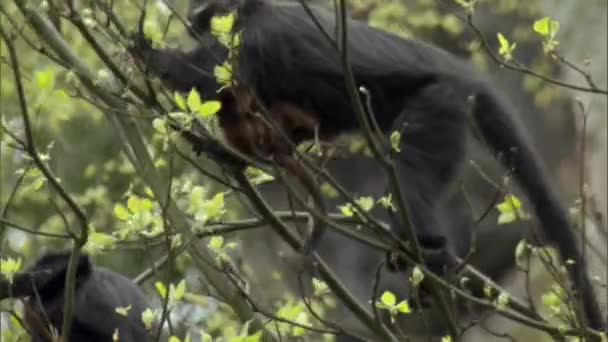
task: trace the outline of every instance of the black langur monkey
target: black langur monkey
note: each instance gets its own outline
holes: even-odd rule
[[[513,108],[492,84],[467,63],[431,45],[399,37],[370,27],[361,21],[349,20],[347,45],[352,69],[357,85],[367,88],[374,117],[382,131],[389,133],[396,130],[401,132],[401,153],[395,158],[411,220],[422,247],[431,250],[442,250],[446,244],[442,229],[435,219],[435,208],[445,190],[457,179],[465,154],[465,144],[469,136],[470,115],[483,139],[522,185],[541,223],[545,236],[560,249],[562,261],[573,260],[577,264],[568,266],[575,288],[581,296],[588,324],[597,330],[603,326],[603,321],[575,234],[571,230],[568,216],[551,185],[546,170],[513,113]],[[147,49],[139,52],[147,56],[148,66],[177,90],[188,90],[195,86],[201,93],[211,96],[218,87],[212,75],[213,66],[219,64],[212,54],[226,57],[226,50],[214,42],[210,30],[210,19],[217,15],[236,14],[236,31],[241,37],[232,67],[239,80],[269,112],[273,119],[285,119],[282,127],[296,144],[313,136],[316,126],[321,139],[330,139],[339,134],[360,129],[347,91],[338,43],[327,40],[337,32],[334,12],[311,5],[316,23],[301,4],[273,4],[267,0],[194,0],[191,4],[190,27],[207,46],[214,45],[219,49],[209,50],[202,46],[189,52]],[[249,145],[273,153],[290,153],[281,140],[265,139],[266,130],[247,129],[261,134],[245,144],[233,137],[245,137],[238,128],[259,126],[248,113],[227,111],[219,114],[220,123],[231,122],[223,126],[228,142],[247,153]],[[403,229],[397,222],[392,228],[403,237]],[[281,146],[259,146],[265,143]]]
[[[76,280],[76,286],[73,321],[69,341],[78,341],[103,342],[112,341],[113,334],[117,329],[120,342],[145,342],[150,340],[142,321],[141,314],[147,308],[146,300],[141,290],[126,277],[101,267],[94,267],[91,263],[88,256],[84,255],[79,258]],[[64,311],[64,300],[65,280],[68,262],[70,257],[69,253],[60,252],[45,254],[26,270],[31,272],[40,271],[49,271],[53,275],[43,287],[36,289],[35,294],[29,297],[24,304],[24,322],[31,335],[33,342],[42,342],[53,341],[53,337],[61,334]],[[117,307],[129,307],[128,316],[120,315],[115,311]]]

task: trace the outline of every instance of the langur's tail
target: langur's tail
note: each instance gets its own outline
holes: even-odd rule
[[[495,94],[483,93],[478,95],[474,103],[474,113],[475,121],[482,136],[494,151],[501,154],[506,167],[513,171],[517,181],[523,188],[535,211],[542,226],[543,231],[547,239],[558,247],[562,260],[568,269],[576,290],[582,301],[588,325],[595,329],[602,329],[604,322],[592,286],[586,271],[585,261],[578,246],[578,240],[571,228],[567,212],[549,181],[549,175],[519,123],[509,111],[509,105]],[[573,260],[575,265],[567,265],[566,260]]]

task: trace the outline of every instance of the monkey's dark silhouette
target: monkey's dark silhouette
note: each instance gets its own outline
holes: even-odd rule
[[[139,288],[127,278],[110,270],[92,265],[88,256],[82,255],[79,260],[77,271],[73,321],[69,341],[78,342],[86,341],[97,342],[102,342],[112,341],[113,334],[117,329],[121,342],[140,342],[151,341],[142,322],[141,315],[147,306],[145,297]],[[69,258],[69,253],[46,253],[26,271],[49,271],[53,275],[48,282],[26,301],[24,309],[24,320],[33,342],[45,342],[52,341],[53,334],[61,334],[64,311],[64,302],[65,280]],[[129,307],[127,316],[120,315],[115,311],[117,307]]]
[[[472,122],[484,141],[511,171],[526,193],[541,223],[545,237],[558,247],[563,261],[574,260],[576,265],[568,267],[575,287],[582,299],[588,323],[592,328],[602,328],[603,322],[577,241],[577,236],[572,232],[566,211],[549,181],[549,177],[509,103],[493,84],[467,63],[440,49],[422,42],[404,39],[370,27],[356,20],[349,20],[347,46],[352,70],[358,86],[363,86],[369,91],[374,118],[383,132],[401,131],[401,153],[397,155],[396,162],[410,217],[422,247],[432,251],[442,251],[446,246],[444,234],[435,217],[436,205],[446,190],[458,179]],[[197,0],[192,2],[190,19],[192,31],[201,39],[201,46],[191,51],[142,49],[138,52],[152,71],[158,73],[173,89],[185,91],[195,88],[209,98],[217,97],[216,91],[219,87],[212,73],[213,67],[226,59],[227,51],[210,35],[210,21],[213,16],[236,12],[236,31],[241,35],[233,67],[240,88],[245,86],[259,105],[269,109],[270,116],[295,144],[313,137],[317,128],[320,138],[328,140],[340,134],[359,129],[347,90],[338,42],[328,41],[337,31],[334,12],[318,7],[312,7],[314,16],[327,35],[323,33],[300,4],[274,4],[265,0]],[[278,139],[250,115],[238,110],[231,103],[219,113],[220,123],[230,121],[231,125],[222,125],[229,143],[246,153],[269,155],[275,159],[291,152],[285,141]],[[395,221],[392,228],[404,238],[403,227]],[[231,138],[251,137],[249,145]],[[447,256],[441,263],[449,263]]]

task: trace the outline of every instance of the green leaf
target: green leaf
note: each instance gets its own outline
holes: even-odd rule
[[[22,265],[22,261],[21,258],[15,259],[8,257],[10,258],[3,259],[5,258],[0,259],[0,273],[6,277],[11,284],[12,284],[14,275],[16,273],[20,270]]]
[[[520,240],[516,247],[515,252],[515,259],[517,267],[523,270],[527,270],[528,266],[528,262],[530,255],[530,250],[528,244],[524,239]]]
[[[442,337],[441,342],[451,342],[453,341],[452,337],[448,335],[449,336],[446,336]]]
[[[225,64],[219,65],[214,67],[214,75],[218,83],[225,85],[230,84],[232,80],[232,69],[231,65],[227,62],[223,63]]]
[[[213,236],[209,241],[208,246],[211,250],[216,251],[220,251],[222,248],[224,241],[224,240],[223,236]]]
[[[211,200],[207,201],[202,205],[204,209],[208,218],[211,219],[219,219],[225,212],[224,208],[225,204],[224,199],[224,193],[219,191]]]
[[[506,38],[499,32],[497,35],[499,43],[500,48],[499,51],[500,54],[503,55],[509,51],[510,44]]]
[[[396,305],[396,309],[400,312],[406,314],[407,314],[411,313],[411,309],[409,305],[408,301],[405,300]]]
[[[203,118],[205,118],[216,114],[221,108],[221,102],[219,101],[206,101],[199,107],[198,111],[199,115]]]
[[[501,292],[497,298],[496,301],[496,306],[499,310],[503,310],[506,309],[508,304],[509,304],[510,298],[509,294],[505,292]]]
[[[176,92],[174,94],[174,99],[176,104],[182,111],[186,111],[187,109],[187,105],[185,100],[183,96],[180,94]]]
[[[401,152],[400,146],[401,134],[399,131],[393,131],[390,136],[391,145],[393,150],[397,152]]]
[[[120,315],[123,316],[127,317],[129,311],[132,307],[133,306],[129,305],[125,307],[117,307],[115,308],[115,312]]]
[[[187,104],[190,111],[191,112],[196,112],[198,111],[200,106],[201,106],[201,100],[200,95],[197,90],[193,88],[188,95],[187,100]]]
[[[168,341],[169,342],[180,342],[180,339],[177,337],[173,335],[173,336],[170,337]]]
[[[396,297],[393,293],[389,291],[385,291],[381,296],[380,299],[381,303],[382,303],[388,306],[394,306],[396,302]]]
[[[156,314],[155,313],[151,308],[147,308],[142,312],[141,316],[142,322],[143,322],[146,329],[146,330],[150,330],[153,326],[155,319]]]
[[[465,9],[465,12],[469,15],[473,15],[474,13],[475,5],[477,1],[478,0],[455,0],[456,3]]]
[[[357,199],[356,202],[363,210],[367,212],[371,210],[373,208],[374,204],[374,199],[371,197],[361,197]]]
[[[418,266],[415,266],[412,271],[412,273],[410,279],[411,282],[414,287],[418,287],[423,280],[424,279],[424,275],[423,273]]]
[[[245,171],[247,176],[252,184],[257,185],[274,180],[274,177],[257,168],[253,167],[247,167],[246,171]]]
[[[167,133],[166,124],[166,120],[161,118],[155,118],[152,123],[153,127],[157,133],[164,135],[168,134]]]
[[[330,292],[327,284],[321,280],[318,279],[313,277],[312,282],[313,287],[315,296],[321,296]]]
[[[560,27],[559,22],[553,20],[549,17],[545,17],[536,21],[535,21],[533,25],[533,29],[542,36],[546,37],[551,38],[555,37]]]
[[[155,285],[156,290],[163,299],[166,298],[167,292],[166,286],[161,282],[156,282]]]
[[[211,29],[214,34],[230,33],[234,25],[235,17],[234,12],[224,16],[215,16],[211,18]]]
[[[350,203],[345,205],[339,206],[339,208],[343,216],[348,217],[352,217],[354,214],[354,212],[351,204]]]
[[[499,43],[499,53],[507,62],[513,59],[513,52],[516,47],[516,43],[510,44],[510,43],[501,33],[497,33],[497,35]]]
[[[125,221],[129,219],[130,215],[130,214],[126,207],[125,207],[121,204],[116,204],[114,207],[114,216],[120,220]]]
[[[88,237],[87,242],[84,248],[89,254],[96,254],[100,252],[105,249],[110,249],[114,247],[116,242],[116,238],[112,235],[100,232],[95,231],[95,229],[91,227]]]
[[[46,178],[42,177],[38,177],[33,183],[32,186],[34,190],[40,190],[46,183]]]
[[[390,193],[386,196],[384,196],[380,198],[377,202],[384,208],[388,210],[395,211],[395,207],[392,201],[392,193]]]
[[[327,197],[330,198],[337,198],[339,194],[337,190],[337,189],[330,184],[324,181],[320,188],[321,193]]]
[[[173,295],[174,300],[176,300],[177,301],[182,299],[185,293],[186,289],[186,287],[185,280],[182,279],[178,284]]]
[[[498,224],[504,224],[513,222],[518,219],[526,219],[530,216],[523,210],[521,201],[517,197],[509,194],[505,196],[504,201],[500,203],[496,206],[500,213],[498,220]]]
[[[130,196],[127,201],[127,207],[130,211],[130,212],[134,214],[138,214],[141,210],[142,208],[140,199],[136,196]]]
[[[552,291],[543,294],[542,297],[542,301],[545,306],[550,307],[557,306],[561,305],[562,301],[561,299],[556,292]]]

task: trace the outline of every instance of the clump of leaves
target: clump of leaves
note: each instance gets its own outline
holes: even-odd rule
[[[355,202],[363,211],[368,212],[374,207],[375,203],[373,198],[368,196],[369,197],[360,197],[354,200]],[[354,215],[360,213],[357,207],[351,203],[347,203],[338,207],[343,216],[349,217],[353,217]]]
[[[555,50],[560,43],[555,39],[560,27],[559,22],[553,20],[549,17],[545,17],[534,22],[533,26],[533,30],[543,37],[543,49],[546,55],[550,55],[555,52]]]
[[[14,259],[9,257],[10,258],[4,258],[0,259],[0,272],[3,276],[7,278],[12,285],[14,274],[20,270],[22,266],[22,262],[21,258]]]
[[[393,293],[389,291],[385,291],[381,296],[379,301],[376,301],[375,306],[380,309],[387,310],[391,318],[391,322],[395,323],[395,319],[398,313],[407,314],[411,313],[411,309],[407,300],[403,300],[397,303],[396,297]]]
[[[498,224],[506,224],[511,223],[517,220],[524,220],[530,218],[529,214],[524,211],[521,201],[515,196],[511,194],[505,195],[504,201],[500,203],[496,206],[500,213],[498,220]]]
[[[511,44],[504,36],[503,34],[499,33],[497,33],[498,40],[499,44],[499,52],[500,56],[502,56],[505,62],[509,62],[514,59],[513,58],[513,52],[515,49],[517,45],[515,42]]]

